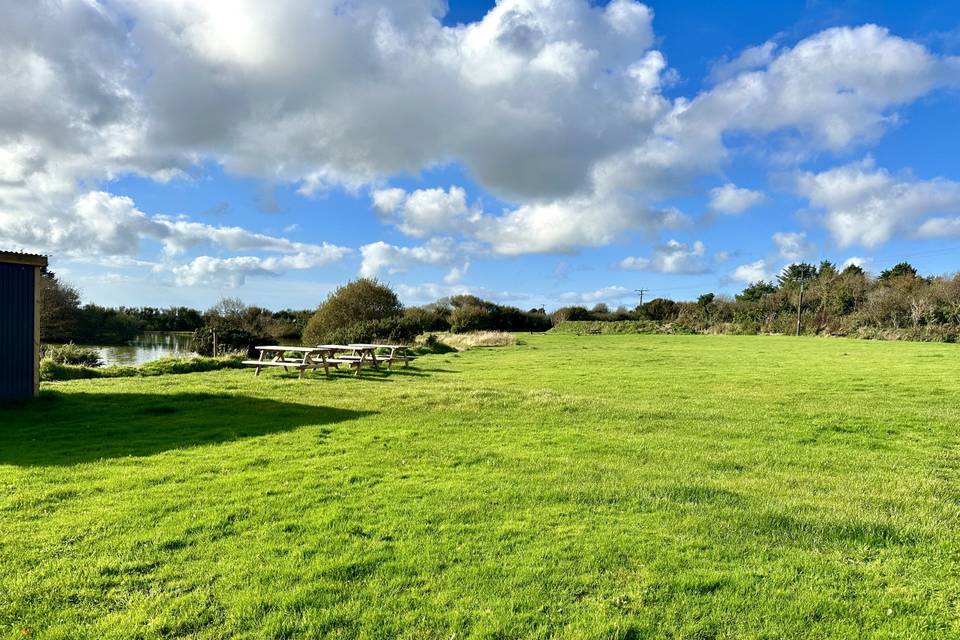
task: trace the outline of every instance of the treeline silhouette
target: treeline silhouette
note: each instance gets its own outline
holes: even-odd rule
[[[611,309],[606,305],[561,307],[549,314],[542,308],[525,310],[467,295],[448,297],[427,305],[404,308],[387,285],[362,278],[337,289],[318,309],[272,311],[226,297],[205,312],[185,307],[130,307],[110,308],[92,304],[81,306],[79,293],[47,270],[42,276],[42,341],[102,344],[126,343],[144,331],[194,331],[200,352],[212,351],[214,330],[222,349],[244,350],[247,345],[266,340],[299,343],[311,320],[323,330],[308,331],[307,339],[337,342],[362,342],[385,339],[409,341],[422,332],[437,331],[465,332],[478,330],[545,331],[564,321],[638,321],[644,330],[681,333],[791,334],[797,332],[808,334],[954,342],[960,340],[960,275],[923,277],[912,264],[902,262],[874,277],[855,264],[841,269],[827,260],[817,265],[802,262],[788,266],[774,280],[753,282],[734,297],[707,293],[690,302],[658,297],[638,307]],[[383,308],[375,317],[359,317],[349,309]],[[370,301],[380,299],[389,303],[372,305]],[[331,312],[340,305],[342,309],[337,315]]]

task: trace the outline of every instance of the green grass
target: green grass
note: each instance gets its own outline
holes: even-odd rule
[[[940,638],[960,636],[960,458],[958,452],[960,348],[955,345],[773,337],[523,335],[519,346],[422,357],[413,368],[356,379],[347,375],[298,381],[290,374],[227,370],[174,376],[82,380],[45,385],[42,398],[28,407],[0,410],[0,634],[13,638],[466,638],[827,638]]]

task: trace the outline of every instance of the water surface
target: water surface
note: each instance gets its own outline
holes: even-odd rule
[[[192,334],[177,332],[145,332],[129,344],[120,346],[111,346],[89,345],[98,350],[105,366],[122,365],[137,366],[163,357],[187,357],[195,355]]]

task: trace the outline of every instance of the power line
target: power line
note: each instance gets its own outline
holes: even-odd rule
[[[648,292],[650,290],[648,289],[642,288],[640,289],[636,289],[635,292],[639,293],[639,297],[640,301],[639,304],[642,308],[643,302],[644,294]]]

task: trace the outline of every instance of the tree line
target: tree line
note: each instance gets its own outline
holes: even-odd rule
[[[632,310],[622,308],[612,312],[603,304],[588,310],[583,307],[565,307],[554,312],[552,320],[642,320],[657,323],[660,329],[674,332],[755,334],[759,333],[820,335],[955,342],[960,338],[960,274],[924,277],[910,263],[902,262],[873,277],[855,264],[841,269],[827,260],[817,265],[802,263],[789,265],[774,280],[753,282],[733,297],[705,293],[694,301],[678,302],[665,298],[658,298]]]
[[[204,312],[184,307],[129,307],[111,308],[90,304],[81,306],[78,291],[46,270],[41,281],[41,322],[44,342],[125,343],[144,331],[194,331],[199,353],[212,353],[215,333],[220,350],[243,350],[265,341],[308,344],[362,342],[377,340],[410,341],[420,333],[436,331],[466,332],[479,330],[545,331],[563,321],[641,321],[662,331],[693,333],[791,333],[922,340],[957,341],[960,336],[960,275],[924,277],[910,263],[902,262],[874,277],[855,264],[841,269],[827,260],[817,265],[802,262],[788,266],[774,280],[753,282],[733,297],[706,293],[691,302],[658,297],[638,307],[611,309],[606,305],[561,307],[549,314],[542,308],[525,310],[467,295],[451,296],[423,306],[405,307],[391,288],[373,279],[361,278],[338,288],[316,309],[271,311],[228,297]]]

